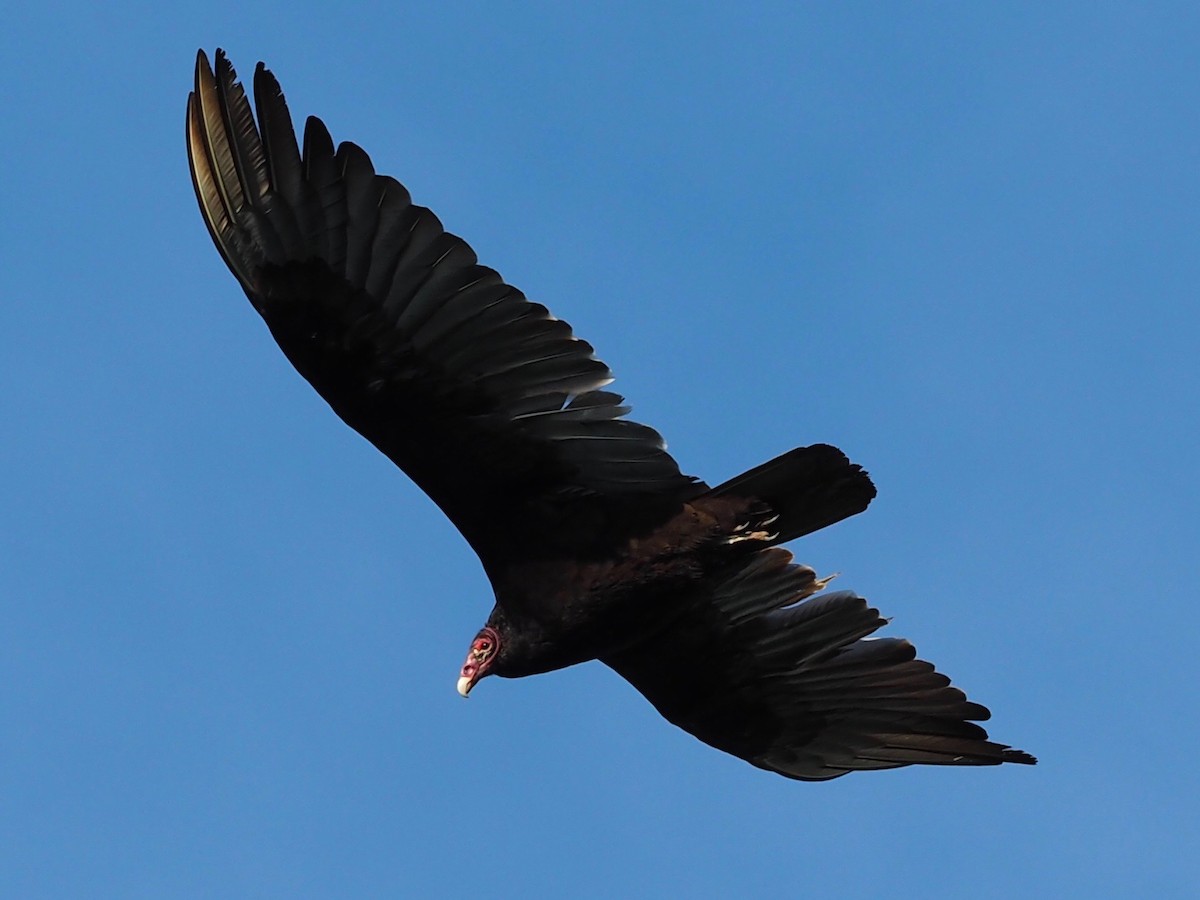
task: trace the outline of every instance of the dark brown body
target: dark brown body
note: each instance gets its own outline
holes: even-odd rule
[[[509,678],[533,675],[623,652],[652,641],[692,611],[704,594],[696,588],[732,565],[745,553],[745,542],[727,543],[759,504],[743,498],[703,496],[684,504],[679,514],[648,534],[630,537],[624,545],[604,559],[591,562],[568,558],[521,563],[510,567],[496,586],[498,602],[487,622],[506,639],[492,672]]]

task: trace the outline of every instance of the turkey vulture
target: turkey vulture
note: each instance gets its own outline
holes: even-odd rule
[[[342,419],[408,474],[443,510],[476,552],[495,591],[495,608],[471,643],[457,686],[464,697],[483,676],[521,677],[599,659],[633,684],[665,718],[712,746],[792,779],[825,780],[851,772],[920,764],[975,765],[1036,762],[1032,756],[990,740],[977,722],[990,717],[901,639],[868,637],[887,621],[854,592],[820,592],[828,583],[777,546],[862,512],[876,494],[868,475],[834,447],[820,444],[795,449],[714,488],[682,474],[656,431],[627,419],[623,398],[606,389],[612,373],[565,323],[506,283],[393,178],[376,174],[366,153],[352,142],[335,145],[321,120],[308,118],[300,148],[280,86],[261,62],[254,75],[255,116],[226,54],[217,50],[215,69],[200,51],[185,125],[190,168],[200,209],[217,248],[288,359]]]

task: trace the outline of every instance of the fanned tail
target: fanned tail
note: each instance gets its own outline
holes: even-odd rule
[[[877,493],[867,473],[835,447],[823,443],[794,449],[719,485],[710,492],[713,496],[735,496],[758,499],[767,505],[777,518],[771,522],[772,544],[780,544],[813,532],[864,511]]]

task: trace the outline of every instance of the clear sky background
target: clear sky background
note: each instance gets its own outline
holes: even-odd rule
[[[0,34],[0,429],[0,895],[7,897],[1184,897],[1200,882],[1198,611],[1200,394],[1200,16],[1194,3],[831,4],[563,3],[32,3],[16,0]],[[457,668],[492,599],[475,557],[434,506],[364,441],[341,424],[283,359],[210,244],[187,175],[182,123],[196,48],[220,45],[247,77],[260,57],[279,75],[295,116],[322,115],[337,139],[355,139],[510,281],[572,323],[613,368],[639,419],[661,429],[683,469],[715,482],[798,444],[832,441],[869,469],[881,491],[868,513],[794,545],[797,556],[872,599],[920,651],[993,712],[992,735],[1040,756],[1038,768],[898,770],[809,785],[786,781],[710,749],[669,725],[630,687],[598,663],[524,681],[487,680],[466,703],[453,692]]]

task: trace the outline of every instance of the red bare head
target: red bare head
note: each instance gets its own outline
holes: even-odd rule
[[[485,625],[473,640],[461,670],[457,686],[458,691],[463,697],[467,697],[470,691],[478,680],[487,674],[500,648],[500,636],[494,628]]]

